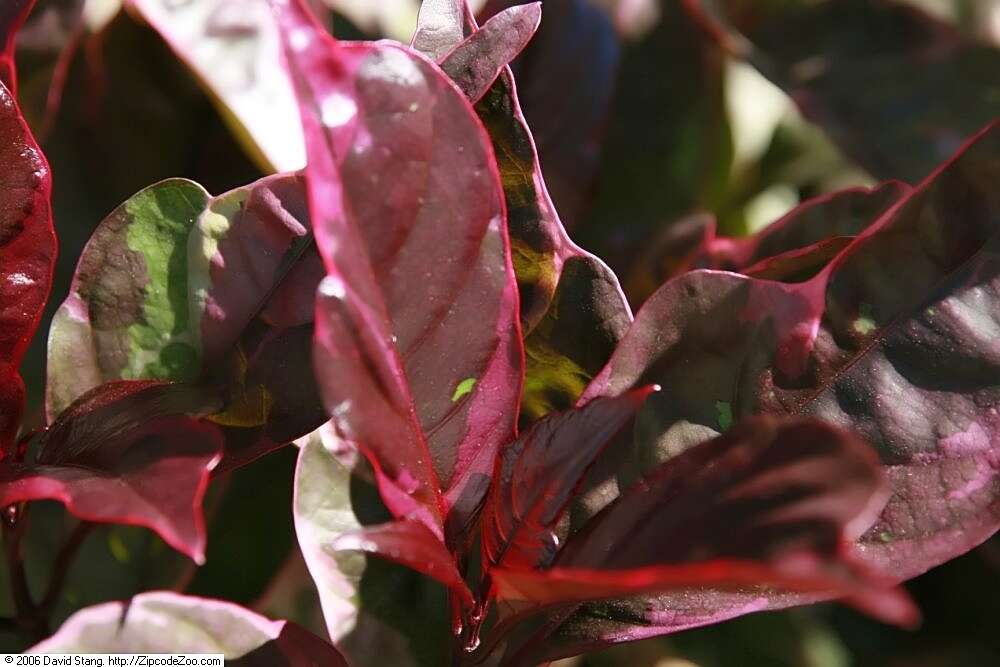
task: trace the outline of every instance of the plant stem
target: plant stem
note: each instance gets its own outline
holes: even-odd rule
[[[10,579],[12,596],[18,620],[32,616],[35,611],[35,605],[31,597],[27,581],[21,549],[22,542],[27,523],[27,503],[17,506],[17,514],[12,526],[5,520],[3,524],[3,533]]]
[[[43,619],[48,617],[58,601],[70,569],[80,548],[95,527],[93,523],[80,521],[61,548],[53,565],[47,589],[38,609],[40,615]]]

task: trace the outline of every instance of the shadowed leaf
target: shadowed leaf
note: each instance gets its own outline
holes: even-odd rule
[[[616,86],[621,50],[614,28],[606,13],[588,0],[545,0],[542,7],[543,16],[540,28],[521,56],[512,65],[518,94],[540,158],[541,172],[565,226],[575,231],[586,215],[602,160],[605,129]],[[481,17],[495,17],[499,12],[520,4],[521,0],[491,0],[483,9]]]
[[[981,132],[962,151],[863,232],[815,277],[797,285],[696,270],[667,283],[647,302],[607,368],[583,396],[613,395],[635,385],[658,382],[665,390],[650,398],[637,420],[635,458],[640,474],[727,427],[731,420],[755,414],[810,415],[861,434],[879,453],[893,493],[877,521],[856,543],[859,556],[898,581],[912,577],[977,545],[998,529],[995,418],[999,403],[994,310],[997,286],[998,201],[992,183],[998,174],[998,131],[994,126]],[[618,622],[639,607],[665,612],[669,603],[636,601],[622,606]],[[701,601],[677,617],[683,626],[709,617]],[[620,469],[618,483],[634,480],[637,472]],[[753,596],[736,605],[753,609]],[[658,634],[661,624],[638,633]]]
[[[168,544],[200,563],[204,561],[205,531],[201,505],[211,472],[221,457],[222,438],[216,426],[197,422],[196,417],[218,408],[218,399],[192,387],[153,382],[112,382],[91,391],[65,411],[43,436],[35,463],[10,463],[0,468],[0,501],[4,506],[29,500],[54,499],[64,503],[72,514],[89,521],[145,526],[157,532]]]
[[[589,648],[718,621],[755,610],[844,596],[854,604],[887,620],[912,625],[918,614],[904,595],[889,588],[889,580],[865,570],[846,547],[872,524],[889,493],[874,453],[857,438],[816,421],[753,418],[740,423],[724,435],[692,448],[667,462],[627,490],[565,543],[552,569],[541,571],[502,569],[495,572],[499,597],[546,604],[628,597],[645,591],[660,593],[645,613],[636,608],[633,628],[614,638],[597,624],[589,634]],[[517,652],[536,661],[571,655],[580,646],[570,647],[566,632]],[[570,610],[577,619],[601,607],[592,605]],[[686,611],[696,599],[704,615],[699,617]],[[629,601],[603,603],[613,609],[629,609]],[[674,607],[677,613],[656,615],[653,609]]]
[[[812,277],[871,224],[910,191],[910,187],[895,181],[877,187],[849,189],[819,196],[804,202],[756,234],[746,237],[717,237],[714,219],[709,216],[692,216],[668,228],[653,248],[647,252],[629,276],[630,294],[643,301],[664,281],[691,270],[708,268],[735,271],[756,277],[791,282],[800,282]]]
[[[506,67],[476,108],[492,140],[504,188],[514,265],[520,294],[522,328],[525,336],[526,374],[522,409],[524,420],[529,422],[551,411],[570,408],[594,374],[603,367],[632,317],[615,275],[600,260],[575,245],[566,232],[547,191],[533,137],[522,114],[510,69]],[[426,20],[435,26],[442,39],[449,35],[452,40],[477,28],[473,19],[459,11],[461,0],[447,0],[442,3],[425,3],[424,8],[436,7]],[[487,49],[490,40],[467,39],[465,47]],[[464,25],[455,22],[462,16]]]
[[[746,59],[793,98],[806,117],[823,127],[844,152],[880,179],[898,178],[914,182],[924,178],[932,169],[959,148],[964,138],[1000,114],[1000,84],[995,74],[1000,65],[1000,50],[992,46],[971,43],[949,26],[908,5],[890,0],[827,0],[811,3],[748,3],[737,0],[686,0],[686,4],[702,19],[727,49]]]

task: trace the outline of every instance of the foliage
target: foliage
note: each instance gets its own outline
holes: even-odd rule
[[[182,174],[118,194],[114,211],[88,224],[70,280],[60,276],[55,259],[60,190],[25,115],[54,136],[54,155],[84,139],[65,121],[81,70],[89,92],[100,95],[100,56],[137,25],[126,14],[94,25],[94,2],[60,3],[75,27],[53,61],[27,71],[46,81],[46,110],[15,94],[14,35],[44,35],[47,6],[21,1],[0,12],[0,152],[0,474],[10,609],[4,625],[15,649],[94,652],[222,649],[237,664],[532,665],[758,613],[835,600],[886,623],[912,628],[921,614],[901,584],[976,547],[1000,529],[1000,194],[1000,129],[990,68],[998,52],[911,8],[892,2],[745,3],[738,1],[665,3],[663,22],[622,52],[612,19],[586,1],[488,2],[478,17],[464,0],[424,0],[411,42],[342,40],[327,30],[328,9],[299,0],[131,0],[126,9],[162,36],[165,67],[188,67],[225,122],[224,149],[271,173],[232,178],[212,161],[205,170],[220,196]],[[727,189],[732,144],[721,104],[725,57],[744,59],[781,87],[850,159],[884,182],[819,193],[752,235],[731,236],[742,197],[771,178],[763,173]],[[47,371],[26,385],[44,396],[43,416],[33,420],[21,364],[43,318],[48,324]],[[572,241],[556,207],[585,238],[603,235],[615,265],[630,264],[627,297],[610,266]],[[113,567],[92,554],[101,539],[132,589],[90,592],[87,579]],[[691,68],[643,83],[638,73],[688,54]],[[43,310],[52,286],[67,292],[49,321]],[[264,565],[220,568],[214,554]],[[719,216],[681,216],[696,204],[714,207]],[[293,481],[286,448],[299,446]],[[259,610],[307,623],[267,620]]]

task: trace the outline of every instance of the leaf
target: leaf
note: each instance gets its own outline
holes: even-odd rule
[[[630,276],[631,292],[644,298],[655,289],[643,289],[648,285],[657,287],[668,279],[697,268],[731,270],[762,278],[799,282],[812,277],[855,238],[912,189],[900,182],[890,182],[871,188],[852,188],[818,196],[804,202],[756,234],[745,237],[717,237],[714,219],[695,216],[669,228]]]
[[[844,152],[880,179],[898,178],[916,183],[961,146],[963,139],[997,116],[1000,109],[996,71],[1000,63],[1000,49],[971,43],[950,27],[906,4],[890,1],[841,0],[812,3],[775,3],[760,11],[733,11],[736,3],[722,2],[715,13],[700,0],[687,0],[688,7],[707,22],[720,41],[737,55],[745,58],[794,99],[806,117],[823,127]],[[859,89],[870,93],[858,96]]]
[[[391,44],[342,44],[331,40],[297,2],[276,4],[285,41],[287,60],[300,100],[309,160],[307,176],[314,229],[327,272],[317,298],[316,371],[328,410],[343,438],[356,443],[378,468],[382,495],[395,517],[421,521],[439,537],[459,535],[480,507],[497,448],[514,434],[523,363],[517,321],[517,294],[507,246],[502,194],[488,139],[468,103],[437,68],[407,48]]]
[[[0,467],[0,502],[3,506],[31,500],[52,499],[60,501],[77,517],[90,521],[145,526],[157,532],[168,544],[200,563],[204,561],[205,531],[201,505],[211,472],[220,459],[222,440],[217,428],[193,419],[218,405],[214,397],[185,386],[151,382],[113,382],[91,391],[62,414],[42,438],[36,463],[8,463]]]
[[[788,597],[801,599],[801,594],[781,594],[769,589],[759,590],[749,586],[744,593],[707,589],[691,588],[656,596],[646,595],[611,601],[586,603],[579,606],[547,636],[548,646],[535,645],[524,650],[531,655],[578,655],[603,649],[618,644],[670,634],[674,636],[682,631],[723,622],[732,618],[766,610],[772,605],[780,607],[779,600]],[[720,609],[730,610],[728,615],[719,614]]]
[[[843,543],[859,538],[875,520],[889,496],[875,453],[858,438],[816,421],[760,417],[742,421],[723,435],[680,454],[628,489],[563,547],[555,567],[618,569],[665,563],[695,562],[716,559],[741,559],[765,561],[804,549],[826,556],[836,556]]]
[[[633,317],[615,276],[601,260],[576,246],[565,231],[546,188],[533,139],[519,106],[512,73],[505,68],[492,88],[475,107],[490,135],[503,181],[514,265],[520,294],[522,328],[525,336],[526,372],[522,410],[529,422],[551,411],[570,408],[594,374],[602,368]],[[434,46],[422,46],[428,55],[458,47],[460,36],[477,27],[471,17],[465,16],[465,26],[458,24],[460,2],[448,0],[442,3],[425,3],[416,34],[424,31],[440,36]],[[488,41],[469,41],[464,42],[468,47],[489,48]],[[452,40],[446,48],[441,42],[446,39]]]
[[[958,155],[886,212],[813,278],[804,283],[787,284],[710,271],[695,271],[667,283],[647,302],[607,368],[585,393],[582,401],[656,381],[665,389],[648,400],[637,421],[635,451],[619,466],[618,479],[604,480],[592,506],[605,507],[618,495],[617,486],[644,474],[730,426],[732,420],[755,414],[812,415],[862,434],[879,453],[893,492],[879,519],[855,544],[856,556],[899,582],[976,546],[997,529],[995,455],[989,447],[990,420],[998,400],[989,300],[996,291],[997,201],[991,184],[997,171],[997,127],[980,132]],[[635,596],[555,611],[542,634],[547,644],[529,642],[525,652],[538,660],[711,623],[747,613],[815,601],[815,596],[773,596],[752,587],[726,591],[681,589],[675,594]],[[902,601],[853,599],[853,605],[905,619]],[[517,587],[541,586],[541,576],[518,572]],[[561,586],[579,590],[585,582],[567,574]],[[644,585],[663,573],[646,571]],[[615,581],[586,581],[591,588]]]
[[[579,409],[547,415],[502,450],[483,517],[483,561],[489,567],[527,568],[546,567],[551,563],[559,546],[559,540],[555,528],[589,467],[617,432],[631,420],[653,388],[645,388],[610,399],[600,398]]]
[[[177,3],[170,0],[133,0],[131,4],[155,28],[174,51],[191,69],[212,94],[224,118],[258,162],[271,171],[287,171],[301,169],[305,164],[305,152],[292,89],[280,62],[280,44],[275,23],[265,0],[198,0],[194,2]]]
[[[138,595],[125,602],[112,602],[83,609],[68,619],[56,634],[29,650],[34,653],[222,653],[228,664],[246,666],[268,666],[306,667],[320,664],[334,667],[347,666],[347,662],[332,646],[302,628],[285,621],[271,621],[232,603],[165,592],[151,592]]]
[[[312,296],[323,271],[312,245],[302,177],[292,174],[269,177],[213,198],[198,183],[173,178],[144,189],[120,206],[101,223],[82,253],[69,295],[53,319],[49,340],[47,410],[52,419],[79,395],[102,382],[119,379],[160,379],[224,387],[227,407],[212,419],[227,428],[228,466],[271,449],[312,430],[323,421],[316,388],[302,374],[311,364]]]
[[[752,610],[845,596],[869,612],[899,623],[912,624],[919,614],[904,595],[888,588],[889,581],[859,565],[845,547],[871,526],[889,494],[875,454],[859,438],[814,420],[761,418],[746,419],[722,436],[692,448],[669,461],[632,486],[567,541],[551,569],[540,571],[501,567],[494,576],[500,598],[528,600],[543,604],[616,598],[646,592],[660,592],[658,606],[670,608],[674,599],[680,611],[691,605],[691,595],[711,612],[699,622],[716,622]],[[649,634],[661,634],[694,625],[682,610],[674,619],[664,613],[657,623],[653,614],[635,619],[651,626]],[[566,648],[546,639],[541,649],[547,660],[563,656]],[[644,629],[637,628],[619,640],[641,637]]]
[[[377,562],[366,558],[363,551],[338,549],[334,547],[344,535],[363,531],[366,523],[385,521],[384,509],[372,506],[377,493],[365,476],[355,448],[337,437],[334,427],[328,423],[302,441],[295,478],[294,513],[296,534],[305,560],[318,592],[328,633],[336,645],[359,667],[384,664],[416,665],[424,649],[420,642],[434,643],[433,624],[443,622],[445,618],[427,614],[427,602],[434,597],[426,595],[418,574],[401,569],[391,576]],[[396,629],[386,618],[403,611],[403,625]]]
[[[650,399],[639,418],[638,455],[651,465],[684,449],[684,435],[692,428],[718,432],[725,428],[724,420],[755,414],[812,415],[860,434],[879,451],[894,493],[877,524],[859,542],[863,556],[901,581],[967,551],[996,531],[1000,523],[996,499],[1000,485],[995,466],[1000,385],[995,346],[998,230],[1000,202],[990,184],[1000,172],[1000,133],[995,125],[988,128],[865,231],[814,278],[794,285],[699,270],[668,283],[649,300],[611,362],[583,397],[614,395],[636,384],[659,383],[665,390]]]
[[[614,28],[605,11],[586,0],[546,0],[543,7],[544,19],[538,33],[512,67],[524,112],[540,157],[541,170],[561,218],[568,229],[576,230],[588,212],[602,160],[604,133],[612,103],[621,57],[621,48]],[[519,0],[493,0],[486,5],[480,16],[492,17],[502,10],[518,4]]]
[[[457,594],[465,608],[471,608],[474,603],[472,595],[458,570],[451,554],[442,542],[425,524],[415,521],[393,521],[341,535],[328,547],[335,551],[358,551],[372,554],[403,565],[439,581]]]
[[[26,349],[36,330],[51,286],[57,247],[51,216],[51,178],[48,164],[24,120],[13,96],[4,85],[0,84],[0,161],[4,166],[0,181],[5,200],[0,210],[0,384],[0,459],[10,454],[24,408],[24,388],[18,369]],[[8,49],[30,3],[5,3],[0,20],[0,35]],[[0,71],[0,78],[13,75],[12,68],[6,76]],[[8,66],[0,62],[0,70]]]
[[[541,2],[517,5],[497,14],[440,60],[441,69],[451,77],[473,105],[483,97],[509,63],[524,49],[535,33],[541,19]]]
[[[422,0],[417,17],[417,24],[410,46],[435,61],[440,63],[450,52],[471,35],[476,25],[466,0]]]

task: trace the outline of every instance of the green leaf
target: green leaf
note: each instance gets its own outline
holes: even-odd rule
[[[212,420],[226,428],[230,449],[273,448],[314,429],[325,420],[311,376],[312,300],[323,269],[312,244],[303,179],[295,174],[272,176],[213,198],[199,185],[186,179],[169,179],[144,189],[113,211],[97,228],[80,259],[69,295],[54,317],[49,336],[47,410],[53,419],[81,394],[104,382],[120,379],[153,379],[221,386],[227,404]]]

